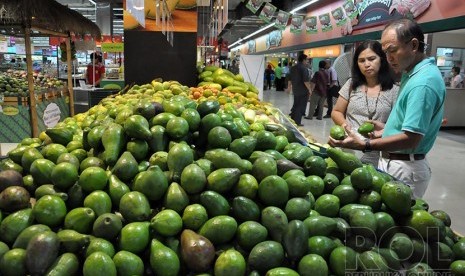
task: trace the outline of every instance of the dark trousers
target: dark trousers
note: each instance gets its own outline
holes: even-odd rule
[[[271,77],[266,77],[265,80],[265,89],[270,90],[272,86],[272,84]]]
[[[306,108],[308,100],[308,94],[303,95],[301,94],[297,94],[297,96],[294,92],[294,101],[293,106],[291,110],[291,117],[295,122],[297,125],[301,124],[301,120]]]
[[[284,78],[277,78],[276,77],[275,82],[276,91],[284,91]]]
[[[333,107],[333,97],[330,95],[328,95],[326,99],[327,101],[327,107],[328,109],[326,114],[327,116],[331,116],[332,111]]]
[[[333,102],[335,97],[337,98],[339,94],[338,94],[340,87],[339,85],[335,86],[331,87],[332,88],[328,87],[327,104],[328,109],[326,114],[327,116],[331,116],[331,114],[333,107]]]

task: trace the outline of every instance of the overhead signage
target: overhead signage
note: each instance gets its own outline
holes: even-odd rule
[[[246,3],[246,7],[253,13],[255,13],[259,10],[262,5],[264,1],[262,0],[250,0],[250,1]]]
[[[290,13],[283,11],[279,11],[275,22],[275,27],[280,30],[284,30],[286,28],[290,15]]]
[[[277,8],[273,5],[270,3],[266,3],[261,12],[259,16],[260,19],[267,23],[270,23],[273,18],[275,11],[276,13]]]
[[[33,45],[36,46],[49,46],[49,37],[32,37],[31,40]]]
[[[26,53],[26,48],[24,44],[16,44],[15,46],[16,50],[16,54],[21,55],[27,54]]]
[[[8,52],[8,44],[7,37],[3,36],[0,36],[0,52],[4,53]]]
[[[358,29],[370,27],[387,23],[388,21],[392,21],[393,19],[402,18],[402,15],[398,13],[396,8],[397,4],[394,5],[392,0],[365,0],[355,4],[359,14],[358,18],[358,22],[354,29]]]
[[[290,28],[290,32],[292,33],[299,34],[302,32],[302,28],[303,24],[304,16],[302,15],[293,14],[292,16]]]
[[[339,45],[335,45],[331,46],[319,47],[306,50],[304,52],[308,57],[313,58],[333,57],[338,57],[341,53],[341,46]]]
[[[124,43],[102,43],[101,46],[101,50],[104,52],[124,52]]]

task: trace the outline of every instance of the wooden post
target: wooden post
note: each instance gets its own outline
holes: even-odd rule
[[[69,35],[66,40],[67,56],[67,68],[68,68],[67,72],[68,86],[69,96],[69,100],[70,116],[74,116],[74,96],[72,79],[72,75],[73,67],[72,63],[71,42],[71,38]]]
[[[27,68],[27,76],[29,91],[30,103],[31,125],[32,133],[32,137],[38,137],[39,133],[38,128],[38,123],[36,99],[34,89],[34,85],[32,65],[31,38],[31,28],[24,28],[25,38],[25,45]]]

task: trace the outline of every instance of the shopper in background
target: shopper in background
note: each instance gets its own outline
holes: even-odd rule
[[[283,80],[282,75],[282,70],[281,63],[278,63],[278,65],[275,69],[275,83],[276,91],[282,91],[284,90],[283,85],[284,78]]]
[[[274,73],[274,72],[272,68],[271,64],[268,64],[267,68],[265,70],[265,89],[270,90],[272,86],[272,76]]]
[[[382,47],[387,56],[388,61],[395,73],[402,73],[399,96],[393,109],[385,125],[377,121],[372,121],[375,125],[375,131],[369,140],[363,141],[350,128],[346,127],[348,137],[341,141],[329,138],[330,145],[367,151],[376,150],[382,151],[382,156],[378,165],[380,169],[388,173],[397,179],[402,181],[413,189],[413,197],[420,198],[424,195],[431,177],[431,171],[425,156],[431,150],[441,125],[444,111],[444,102],[446,90],[445,85],[434,58],[425,56],[424,35],[419,25],[414,21],[407,19],[401,19],[392,22],[386,26],[382,34],[381,41]]]
[[[309,78],[311,79],[313,77],[312,62],[313,61],[312,58],[308,58],[307,68],[309,72]]]
[[[18,67],[22,70],[26,70],[27,68],[27,60],[26,58],[22,58],[20,64],[19,62]]]
[[[331,118],[331,115],[333,107],[333,98],[334,96],[338,96],[337,91],[338,93],[339,87],[338,78],[336,70],[331,65],[331,61],[330,59],[326,59],[326,65],[325,69],[328,76],[328,83],[327,104],[327,108],[328,106],[327,112],[324,118]],[[333,90],[335,89],[336,91]]]
[[[376,41],[365,41],[356,48],[353,58],[352,65],[352,78],[347,81],[342,87],[339,92],[340,96],[337,100],[331,115],[334,123],[350,129],[353,133],[358,134],[360,139],[366,139],[357,133],[357,129],[366,121],[376,120],[385,123],[387,120],[397,98],[399,88],[395,83],[385,54],[380,43]],[[361,158],[361,162],[372,164],[377,168],[380,156],[380,151],[365,152]]]
[[[102,56],[95,52],[90,54],[90,58],[91,62],[87,65],[86,76],[86,83],[95,86],[93,87],[98,87],[100,84],[101,79],[104,77],[105,71],[105,67],[102,62]]]
[[[11,68],[15,68],[16,66],[16,60],[17,59],[13,58],[10,60],[9,67]]]
[[[460,67],[458,67],[454,66],[453,68],[452,66],[451,72],[452,76],[451,83],[450,87],[453,88],[462,88],[463,86],[463,79],[461,75],[460,74]]]
[[[283,82],[283,89],[287,89],[287,85],[289,80],[289,66],[287,61],[284,61],[283,64],[282,76]]]
[[[291,67],[289,75],[288,87],[287,91],[290,92],[292,89],[294,100],[293,105],[290,116],[295,122],[299,126],[303,126],[301,119],[305,111],[309,96],[310,96],[312,91],[307,66],[307,55],[301,54],[298,58],[298,63],[292,67]]]
[[[233,59],[229,68],[229,72],[230,71],[234,74],[238,74],[239,72],[239,68],[238,68],[236,60],[234,58],[234,61]]]
[[[319,63],[319,71],[315,72],[311,80],[312,94],[310,98],[310,103],[308,111],[308,115],[304,118],[307,119],[312,120],[315,110],[318,106],[318,114],[316,115],[318,120],[322,120],[323,109],[324,107],[324,102],[327,96],[328,86],[327,87],[328,81],[328,77],[325,71],[326,61],[322,60]]]

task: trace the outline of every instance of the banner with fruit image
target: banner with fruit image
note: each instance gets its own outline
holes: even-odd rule
[[[331,22],[329,13],[325,13],[318,16],[320,22],[321,28],[323,32],[327,32],[333,30],[333,26]]]
[[[351,20],[357,17],[358,15],[358,11],[355,6],[353,1],[351,0],[346,0],[343,5],[343,7],[347,17]]]
[[[290,15],[290,13],[285,11],[281,11],[283,10],[279,11],[275,22],[275,27],[279,29],[279,30],[283,30],[286,28]]]
[[[302,32],[303,22],[304,17],[302,15],[298,15],[294,14],[292,16],[290,28],[290,32],[295,34],[299,34]]]
[[[318,33],[317,24],[317,17],[315,16],[307,16],[305,20],[305,25],[306,33],[309,34],[314,34]]]
[[[331,11],[331,14],[336,23],[336,27],[337,25],[339,27],[345,25],[347,21],[346,15],[343,10],[342,7],[339,7]]]
[[[267,23],[270,23],[277,9],[275,6],[270,3],[266,3],[261,12],[259,16],[260,19]]]
[[[249,0],[246,4],[246,6],[251,12],[255,14],[258,11],[262,5],[264,1],[265,0]]]
[[[145,26],[140,23],[127,8],[132,0],[125,0],[123,3],[124,11],[123,9],[124,30],[151,31],[168,31],[167,20],[170,15],[173,26],[173,29],[169,31],[180,32],[197,32],[197,19],[196,0],[159,0],[158,3],[166,3],[168,13],[162,15],[162,9],[157,9],[156,0],[137,0],[139,1],[143,1],[143,13],[145,17]],[[157,25],[157,15],[159,20]]]

